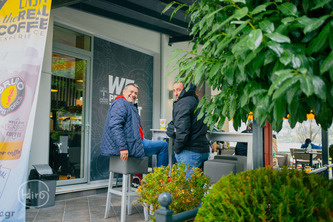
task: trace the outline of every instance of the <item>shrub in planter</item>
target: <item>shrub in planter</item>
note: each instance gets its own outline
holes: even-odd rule
[[[153,212],[160,207],[158,201],[158,197],[161,193],[166,192],[170,193],[172,197],[172,203],[168,208],[174,210],[174,213],[177,213],[193,209],[193,208],[197,207],[208,190],[210,185],[209,184],[209,178],[203,175],[202,170],[196,167],[190,179],[186,178],[187,167],[183,164],[174,164],[172,167],[171,176],[169,177],[170,166],[164,167],[154,168],[154,172],[144,176],[138,189],[139,197],[137,201],[143,204],[143,205],[150,206],[150,210]]]
[[[314,174],[306,174],[302,171],[294,170],[289,170],[285,167],[280,171],[269,168],[260,168],[256,170],[247,171],[234,175],[228,175],[217,182],[209,193],[205,197],[196,217],[194,221],[280,221],[333,221],[333,182],[322,176]]]

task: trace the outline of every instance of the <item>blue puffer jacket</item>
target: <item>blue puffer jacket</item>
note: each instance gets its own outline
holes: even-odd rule
[[[140,134],[139,130],[140,118],[136,107],[125,99],[124,97],[118,96],[115,101],[111,103],[107,116],[102,139],[101,146],[101,155],[106,156],[120,156],[120,150],[128,149],[129,153],[129,156],[140,158],[144,157],[144,151]]]

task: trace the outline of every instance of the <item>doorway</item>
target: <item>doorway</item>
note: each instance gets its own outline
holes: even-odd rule
[[[50,150],[49,163],[59,176],[59,180],[66,185],[68,180],[74,180],[74,183],[78,182],[87,181],[85,165],[85,132],[84,127],[86,122],[85,118],[86,102],[86,79],[88,67],[88,59],[80,58],[76,56],[54,51],[52,54],[52,67],[50,121],[50,143],[49,148]]]

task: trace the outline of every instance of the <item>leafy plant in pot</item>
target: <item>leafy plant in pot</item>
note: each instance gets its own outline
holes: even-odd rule
[[[173,209],[175,214],[185,211],[190,210],[196,207],[200,204],[202,199],[208,190],[210,185],[208,177],[203,175],[201,168],[195,168],[193,173],[190,179],[186,178],[187,167],[183,164],[174,164],[172,167],[170,176],[169,177],[170,167],[162,167],[154,168],[154,172],[149,174],[145,175],[141,181],[141,186],[138,187],[139,198],[137,202],[141,203],[145,206],[150,207],[150,212],[151,210],[153,216],[150,218],[154,221],[155,219],[154,214],[155,210],[159,208],[158,197],[161,193],[166,192],[170,193],[172,197],[172,202],[168,209]]]

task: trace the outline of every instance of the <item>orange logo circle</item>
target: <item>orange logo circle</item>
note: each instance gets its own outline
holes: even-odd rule
[[[15,99],[17,95],[17,89],[16,85],[12,85],[8,87],[3,91],[3,93],[1,95],[1,104],[4,108],[8,108],[12,103]]]
[[[9,78],[1,83],[0,84],[0,115],[4,116],[18,109],[22,103],[25,95],[25,84],[23,80],[20,76],[15,76]]]

